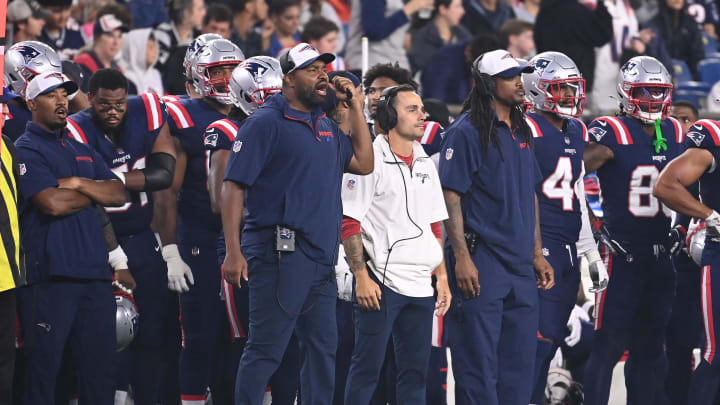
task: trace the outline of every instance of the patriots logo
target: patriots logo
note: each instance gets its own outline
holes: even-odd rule
[[[634,70],[637,65],[637,63],[633,62],[627,62],[621,69],[623,73],[629,73],[633,70]]]
[[[254,62],[250,62],[243,65],[244,68],[252,74],[253,80],[257,81],[260,76],[262,76],[267,69],[267,67],[261,65],[261,64]]]
[[[599,127],[593,127],[588,130],[589,134],[590,134],[595,138],[596,142],[599,142],[602,138],[607,132],[607,131]]]
[[[701,147],[700,146],[705,138],[705,134],[699,132],[692,131],[688,132],[686,136],[695,143],[697,147]]]
[[[541,71],[545,69],[551,62],[550,60],[544,59],[538,59],[534,61],[533,66],[534,67],[536,71]]]
[[[205,136],[204,140],[204,144],[205,146],[209,146],[216,147],[217,145],[218,138],[218,134],[216,133],[210,133]]]
[[[19,52],[23,56],[26,61],[30,60],[40,55],[40,52],[34,48],[29,46],[20,46],[14,49]]]

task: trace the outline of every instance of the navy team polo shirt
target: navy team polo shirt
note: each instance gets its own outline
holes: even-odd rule
[[[58,186],[58,179],[76,176],[97,180],[116,179],[99,155],[88,146],[80,143],[68,136],[65,129],[59,132],[49,132],[34,123],[28,122],[26,131],[16,142],[20,172],[19,185],[24,197],[20,220],[21,230],[21,242],[25,251],[28,283],[40,282],[53,277],[109,280],[113,277],[108,262],[107,248],[96,207],[88,207],[74,214],[58,217],[43,214],[30,200],[36,194],[45,189]]]
[[[442,187],[456,191],[463,196],[461,200],[465,229],[475,232],[480,237],[480,245],[490,250],[513,273],[526,276],[532,274],[535,218],[535,185],[543,180],[532,148],[520,137],[514,135],[504,122],[495,119],[495,125],[503,158],[495,147],[490,144],[487,151],[483,151],[478,131],[470,122],[468,112],[464,112],[446,131],[440,152],[439,173]]]
[[[341,185],[343,173],[347,170],[353,154],[353,148],[349,138],[318,108],[308,114],[292,109],[282,94],[276,94],[269,98],[259,110],[245,120],[237,135],[227,167],[225,179],[247,186],[245,226],[242,238],[243,251],[247,254],[249,250],[257,252],[257,248],[275,242],[273,232],[275,225],[282,225],[296,230],[296,249],[300,249],[311,259],[321,264],[332,265],[336,264],[342,218]]]

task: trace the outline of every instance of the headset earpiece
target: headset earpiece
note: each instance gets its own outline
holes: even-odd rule
[[[399,89],[398,86],[395,86],[384,89],[378,102],[376,114],[376,119],[380,128],[388,132],[394,128],[397,124],[397,113],[392,104],[392,100],[396,96]]]

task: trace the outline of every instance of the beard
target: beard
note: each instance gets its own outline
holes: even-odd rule
[[[327,96],[323,96],[316,93],[315,91],[317,88],[317,83],[315,86],[305,89],[297,89],[296,93],[298,100],[303,104],[309,107],[314,108],[320,106],[324,104]],[[328,86],[327,91],[333,91]]]
[[[66,127],[67,123],[67,118],[63,118],[56,121],[54,121],[45,123],[48,129],[49,129],[54,132],[62,129]]]

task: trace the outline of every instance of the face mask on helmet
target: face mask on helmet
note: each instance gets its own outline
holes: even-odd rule
[[[633,84],[629,90],[628,109],[627,114],[634,116],[647,123],[651,123],[658,119],[666,119],[671,102],[672,85],[668,84],[662,84],[644,83],[642,84]]]
[[[578,117],[582,115],[585,105],[585,83],[584,79],[578,78],[567,78],[569,79],[541,80],[538,87],[544,90],[547,94],[543,110],[554,113],[564,118]]]
[[[200,92],[203,96],[214,98],[224,104],[231,104],[229,86],[232,69],[239,64],[240,61],[232,61],[230,62],[219,62],[211,64],[202,64],[197,66],[201,77],[204,79],[203,87]]]

